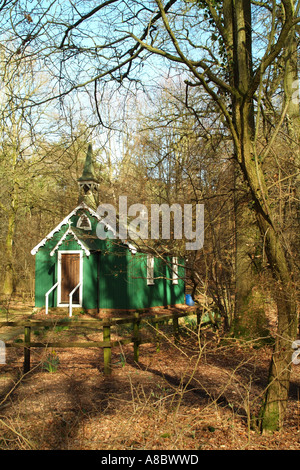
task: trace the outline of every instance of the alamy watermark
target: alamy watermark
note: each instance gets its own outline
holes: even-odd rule
[[[154,240],[163,239],[167,240],[174,239],[178,240],[182,239],[186,240],[186,250],[198,250],[203,247],[204,239],[204,204],[184,204],[183,206],[175,203],[171,205],[165,204],[151,204],[150,211],[144,204],[136,203],[128,207],[127,196],[119,196],[118,218],[116,208],[110,204],[103,204],[99,205],[97,212],[101,219],[97,226],[97,236],[101,239],[106,239],[109,233],[109,238],[118,238],[122,240],[145,240],[149,239]],[[131,217],[131,222],[127,222]],[[173,228],[172,237],[171,230]]]
[[[294,340],[292,344],[292,349],[295,350],[292,355],[292,363],[296,365],[300,364],[300,356],[300,340]]]
[[[6,364],[6,347],[4,341],[0,340],[0,364]]]

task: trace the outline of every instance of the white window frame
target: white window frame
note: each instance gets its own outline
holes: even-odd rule
[[[79,279],[80,284],[79,289],[79,303],[77,304],[72,304],[73,307],[81,307],[82,305],[83,283],[83,251],[79,250],[60,250],[58,251],[57,274],[57,279],[58,283],[57,292],[57,307],[65,307],[69,305],[68,303],[61,303],[61,255],[64,254],[79,254],[80,256]]]
[[[178,283],[178,257],[172,257],[172,283],[173,285],[177,285]]]
[[[154,257],[155,256],[147,254],[147,285],[154,285]]]

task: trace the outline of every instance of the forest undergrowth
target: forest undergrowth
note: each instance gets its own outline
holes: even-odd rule
[[[144,450],[285,450],[300,449],[300,366],[293,364],[288,409],[283,431],[263,436],[253,427],[267,383],[268,370],[271,353],[271,345],[259,346],[256,342],[238,341],[229,338],[225,340],[220,333],[209,328],[202,329],[199,334],[198,328],[184,321],[181,325],[179,342],[175,343],[169,325],[161,329],[159,352],[154,343],[141,345],[138,364],[134,360],[132,344],[112,349],[112,372],[109,377],[103,374],[103,353],[99,348],[79,349],[32,349],[31,371],[23,376],[23,354],[21,348],[7,348],[7,363],[1,366],[0,393],[0,450]],[[86,339],[97,340],[99,332],[86,331],[79,334]],[[56,339],[67,332],[55,330]],[[55,333],[46,331],[47,338]]]

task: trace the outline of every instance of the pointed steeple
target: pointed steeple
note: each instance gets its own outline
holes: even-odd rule
[[[96,178],[94,172],[93,160],[92,149],[92,144],[89,144],[82,176],[78,179],[78,183],[80,188],[84,189],[85,192],[98,188],[99,182]]]
[[[92,145],[89,143],[86,157],[84,166],[82,176],[77,179],[80,191],[79,202],[86,201],[92,196],[93,200],[95,194],[98,190],[99,182],[95,176],[94,170],[93,159]]]

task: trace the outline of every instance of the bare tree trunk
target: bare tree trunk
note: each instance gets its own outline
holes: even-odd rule
[[[288,400],[291,366],[292,341],[296,338],[298,321],[295,291],[284,251],[279,239],[278,235],[273,228],[261,216],[261,223],[262,229],[266,234],[267,238],[268,258],[273,266],[273,270],[274,278],[276,282],[274,292],[276,292],[277,310],[278,326],[274,349],[269,370],[268,387],[263,402],[260,414],[260,426],[262,431],[272,431],[280,429],[282,427]]]
[[[256,218],[251,203],[252,198],[240,166],[242,158],[238,156],[239,150],[236,150],[235,185],[235,245],[236,250],[235,263],[235,311],[232,332],[237,337],[254,338],[263,334],[264,325],[263,312],[257,308],[253,289],[255,284],[253,266],[251,256],[258,230]],[[246,93],[252,76],[251,15],[250,4],[246,1],[240,1],[233,4],[232,0],[225,0],[223,7],[225,25],[231,47],[227,50],[228,60],[231,64],[229,78],[231,86],[241,93]],[[239,135],[243,135],[242,127],[244,118],[247,124],[247,132],[254,133],[254,115],[252,102],[249,103],[249,113],[240,114],[242,106],[237,97],[233,96],[232,100],[233,108],[233,121]],[[244,100],[241,96],[240,101]]]
[[[235,209],[235,304],[233,325],[231,329],[236,338],[253,339],[262,338],[268,335],[266,317],[262,300],[262,293],[259,285],[257,285],[258,273],[256,268],[254,256],[256,252],[257,245],[259,238],[259,230],[255,214],[252,208],[251,200],[251,196],[242,176],[239,168],[236,168],[234,203]]]
[[[273,210],[268,201],[268,193],[261,164],[257,158],[253,142],[254,130],[253,97],[249,92],[252,82],[251,39],[251,4],[250,0],[237,0],[235,3],[234,34],[233,48],[235,57],[234,65],[235,86],[241,96],[233,100],[234,123],[238,139],[235,140],[236,156],[241,166],[245,179],[249,186],[253,204],[262,237],[266,240],[266,253],[276,285],[274,290],[277,294],[278,326],[278,333],[270,366],[269,381],[268,389],[261,410],[261,430],[268,430],[279,429],[282,424],[287,403],[290,377],[291,343],[295,338],[297,327],[297,319],[294,289],[287,258],[280,235],[280,231],[275,227]]]
[[[271,225],[261,216],[260,221],[262,232],[266,234],[267,238],[268,258],[272,264],[274,278],[276,283],[274,291],[277,303],[278,327],[278,332],[269,371],[268,388],[265,395],[260,415],[260,424],[262,431],[273,431],[282,427],[288,399],[291,367],[291,342],[296,338],[298,325],[296,290],[290,272],[294,270],[288,265],[283,243],[281,243],[279,235]],[[297,44],[294,30],[291,30],[285,53],[285,70],[284,83],[285,101],[287,105],[287,122],[288,132],[291,138],[294,157],[299,160],[299,122],[300,118],[299,109],[299,100],[292,100],[295,82],[297,78]],[[298,175],[295,182],[295,187],[297,192],[297,182]]]
[[[245,176],[249,184],[255,206],[256,214],[262,236],[265,240],[267,258],[275,281],[274,292],[277,304],[278,327],[276,339],[269,372],[268,388],[261,408],[260,423],[262,431],[281,429],[288,398],[291,363],[291,343],[295,339],[297,331],[297,314],[294,287],[290,268],[282,239],[274,221],[274,215],[268,201],[268,195],[261,166],[254,163],[255,155],[250,136],[244,127],[241,158]]]

